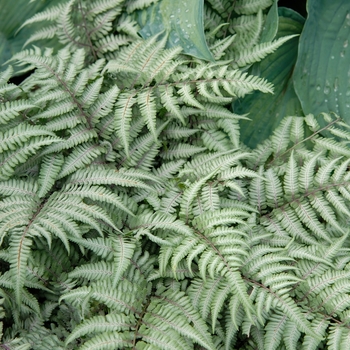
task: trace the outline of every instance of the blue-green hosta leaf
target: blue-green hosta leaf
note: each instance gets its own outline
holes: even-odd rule
[[[234,104],[234,111],[238,114],[243,114],[247,113],[251,121],[242,120],[240,123],[241,127],[241,140],[250,147],[254,147],[261,142],[270,136],[275,128],[285,116],[292,115],[300,115],[302,112],[300,104],[293,87],[293,83],[291,77],[297,57],[299,37],[296,37],[289,40],[280,47],[272,54],[253,67],[253,74],[266,78],[269,82],[273,83],[275,88],[274,95],[267,94],[257,91],[251,94],[247,95],[242,99],[236,100]],[[298,34],[302,31],[304,19],[293,10],[283,8],[279,10],[279,18],[277,38],[293,34]]]
[[[267,42],[271,41],[275,38],[278,31],[279,18],[278,9],[278,5],[277,7],[278,0],[275,0],[274,3],[269,10],[263,28],[260,41],[263,42]]]
[[[7,38],[5,34],[2,32],[0,32],[0,65],[10,59],[15,50],[13,48],[11,44],[11,40]]]
[[[168,37],[166,47],[168,48],[176,46],[181,46],[184,53],[208,61],[214,61],[214,58],[209,50],[205,39],[203,21],[203,14],[204,0],[198,0],[178,1],[170,0],[160,0],[160,1],[144,10],[139,12],[138,19],[141,29],[140,34],[145,39],[157,34],[164,32]]]
[[[350,34],[350,1],[345,1],[309,0],[307,9],[309,14],[300,40],[298,60],[296,64],[294,76],[294,83],[296,92],[300,100],[305,115],[311,113],[316,116],[323,112],[334,112],[342,117],[348,122],[350,121],[350,52],[349,48]],[[321,118],[319,119],[322,124]]]

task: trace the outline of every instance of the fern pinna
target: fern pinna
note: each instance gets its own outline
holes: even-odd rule
[[[36,15],[24,25],[44,21],[43,29],[28,40],[27,44],[46,38],[56,38],[60,49],[56,51],[33,46],[15,55],[10,63],[29,75],[19,86],[8,82],[13,74],[11,66],[0,74],[0,220],[1,264],[0,287],[2,347],[14,349],[272,349],[315,349],[320,346],[343,350],[349,346],[348,219],[350,202],[348,127],[340,118],[325,114],[326,127],[321,128],[314,116],[286,118],[270,138],[253,150],[242,144],[239,137],[239,120],[249,116],[237,114],[227,106],[235,99],[256,90],[271,94],[273,87],[265,79],[246,73],[249,66],[277,48],[290,37],[264,43],[260,39],[270,0],[206,1],[204,5],[205,35],[216,62],[207,62],[184,54],[182,47],[169,47],[166,35],[158,35],[145,40],[139,38],[137,16],[156,1],[70,0]],[[225,26],[228,12],[234,18]]]

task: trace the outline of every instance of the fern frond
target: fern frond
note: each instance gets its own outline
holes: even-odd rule
[[[162,158],[163,158],[167,160],[171,160],[179,158],[188,158],[198,153],[200,153],[206,150],[206,148],[202,147],[195,146],[188,144],[183,143],[179,143],[179,144],[170,147],[160,154]]]
[[[314,338],[318,339],[322,338],[312,329],[310,322],[306,320],[305,316],[300,310],[289,296],[285,294],[286,295],[279,295],[279,296],[276,302],[278,307],[283,312],[292,320],[296,323],[299,329]]]
[[[219,14],[223,16],[228,13],[232,11],[233,4],[229,1],[225,0],[220,0],[218,1],[214,0],[210,0],[208,1],[211,7],[216,10]]]
[[[27,260],[28,260],[30,253],[30,249],[32,244],[32,240],[28,237],[26,237],[26,228],[23,233],[17,232],[11,236],[12,243],[9,251],[11,255],[10,263],[14,274],[13,278],[14,290],[17,303],[20,304],[22,300],[23,292],[23,288],[25,280]],[[38,312],[38,305],[35,307]]]
[[[87,8],[90,13],[91,11],[91,14],[97,14],[102,13],[109,10],[117,7],[120,6],[123,1],[124,0],[98,0],[87,4],[89,5],[87,7]]]
[[[287,350],[293,350],[297,349],[297,344],[301,334],[297,327],[291,320],[287,320],[284,330],[283,339],[285,345]]]
[[[273,52],[287,41],[298,35],[290,35],[285,37],[280,38],[270,43],[262,43],[255,46],[251,49],[244,50],[238,54],[235,58],[233,63],[234,67],[243,67],[251,64],[255,62],[259,62],[269,54]]]
[[[239,32],[236,39],[236,43],[235,52],[239,52],[251,48],[255,47],[259,42],[262,30],[263,30],[264,18],[261,8],[255,16],[247,16],[248,17],[252,17],[255,19],[251,23],[249,30],[248,28],[244,31]],[[239,19],[243,18],[244,16],[240,16]],[[234,27],[235,31],[237,28],[235,25]]]
[[[143,117],[146,121],[147,127],[154,137],[154,140],[157,141],[156,124],[156,104],[152,89],[147,91],[141,92],[138,96],[138,104],[140,108],[140,111]]]
[[[117,51],[120,47],[128,44],[131,42],[131,38],[125,35],[107,35],[96,42],[96,51],[98,55],[107,54],[107,53]]]
[[[147,170],[151,168],[154,163],[154,161],[160,147],[160,144],[155,142],[154,137],[150,132],[138,138],[130,144],[129,159],[124,151],[122,154],[122,159],[119,163],[120,166],[130,167],[131,166],[138,169]],[[159,126],[156,130],[157,136],[163,130],[167,123],[162,124],[164,125]]]
[[[57,131],[61,130],[72,129],[79,124],[83,123],[82,122],[81,118],[73,111],[73,112],[65,114],[47,122],[46,125],[46,129],[50,131]]]
[[[211,153],[199,156],[192,160],[191,162],[187,163],[180,175],[188,174],[194,174],[199,177],[207,174],[215,170],[222,171],[239,163],[242,158],[246,158],[250,157],[250,153],[236,153],[236,150],[229,150],[231,151],[219,152],[211,152]]]
[[[9,150],[3,153],[0,157],[0,177],[4,180],[8,179],[14,172],[17,165],[25,162],[30,156],[35,154],[41,147],[59,143],[62,141],[58,137],[54,137],[48,136],[49,137],[39,136],[33,136],[29,142],[18,148],[14,151]]]
[[[186,138],[191,136],[199,131],[199,129],[186,128],[175,124],[169,124],[166,128],[162,133],[163,134],[167,137],[173,139],[177,139]]]
[[[309,161],[305,162],[301,168],[299,178],[300,183],[304,190],[306,191],[311,187],[313,186],[313,176],[316,164],[317,164],[317,158],[318,158],[320,154],[315,154]]]
[[[246,211],[234,208],[227,208],[223,209],[220,209],[214,212],[205,212],[201,215],[199,217],[195,218],[193,222],[197,227],[202,229],[206,227],[210,228],[221,225],[239,223],[243,223],[242,218],[249,216],[250,215]]]
[[[90,281],[90,282],[104,279],[108,279],[112,277],[113,275],[113,267],[111,263],[107,263],[104,261],[98,261],[100,262],[84,264],[76,268],[72,271],[69,273],[69,277],[72,278],[76,279],[80,278],[84,278]]]
[[[317,214],[314,211],[311,206],[307,203],[301,203],[295,210],[295,211],[297,215],[304,224],[307,227],[316,235],[325,240],[329,242],[330,240],[329,236],[325,230],[324,226],[318,222]]]
[[[314,178],[315,182],[321,186],[326,184],[329,180],[331,172],[334,170],[335,164],[342,158],[340,157],[335,159],[334,159],[327,164],[324,165],[319,168]]]
[[[338,224],[334,213],[330,206],[329,206],[327,202],[322,195],[318,195],[320,196],[316,196],[312,197],[311,202],[312,207],[317,211],[326,222],[328,222],[342,233],[344,233],[343,228]]]
[[[96,201],[100,201],[109,203],[114,205],[115,207],[120,209],[132,216],[134,215],[123,203],[122,199],[119,196],[108,189],[101,186],[67,186],[64,192],[60,195],[70,196],[77,196],[85,198],[89,198]]]
[[[23,47],[25,47],[32,43],[32,42],[40,40],[51,39],[56,35],[57,30],[56,26],[49,26],[42,28],[31,35],[31,36],[28,40],[27,39],[23,45]]]
[[[264,347],[270,349],[274,350],[277,349],[281,341],[287,321],[287,316],[283,314],[276,314],[278,313],[271,315],[270,319],[265,328]]]
[[[214,211],[219,209],[220,207],[220,198],[218,192],[219,192],[217,187],[213,183],[209,183],[203,187],[202,190],[201,196],[203,208],[206,211]]]
[[[85,142],[89,141],[94,138],[96,137],[96,131],[86,127],[78,125],[78,126],[72,129],[71,130],[71,136],[64,140],[60,139],[61,142],[58,142],[58,143],[46,148],[44,152],[42,153],[43,155],[61,151],[65,149],[73,148],[74,147]]]
[[[203,105],[196,100],[191,89],[191,86],[186,84],[187,85],[183,85],[178,91],[178,92],[181,96],[184,102],[191,106],[195,107],[199,109],[204,109]]]
[[[181,215],[186,218],[186,221],[190,216],[192,205],[192,203],[197,194],[200,190],[203,185],[211,178],[216,175],[219,170],[220,169],[216,169],[203,178],[193,184],[192,184],[186,189],[185,190],[182,197],[180,211],[180,215]]]
[[[78,184],[101,185],[112,184],[127,187],[138,187],[148,189],[153,189],[151,187],[140,180],[147,179],[158,182],[155,176],[136,171],[137,170],[128,171],[121,169],[119,171],[108,169],[101,167],[90,167],[90,168],[79,170],[70,176],[66,184]]]
[[[315,144],[319,146],[324,149],[326,149],[333,152],[337,155],[340,155],[348,157],[350,156],[350,151],[346,148],[344,147],[334,140],[330,139],[323,138],[319,138],[314,140]]]
[[[239,14],[245,14],[247,15],[256,13],[260,10],[263,10],[272,5],[272,0],[239,0],[235,3],[234,10],[235,12]]]
[[[154,213],[156,214],[139,215],[135,217],[138,219],[133,222],[132,230],[145,229],[145,228],[150,229],[162,229],[171,230],[179,234],[186,236],[192,236],[192,229],[180,220],[176,220],[176,217],[172,215],[167,215],[163,213]]]
[[[135,323],[135,319],[133,315],[115,314],[109,314],[105,316],[96,316],[91,318],[87,320],[83,323],[76,327],[66,340],[67,345],[75,339],[82,337],[87,334],[101,332],[105,333],[106,332],[119,331],[117,332],[127,331]],[[117,344],[113,343],[114,347]],[[113,345],[110,342],[109,345]],[[91,340],[90,343],[91,346]]]
[[[14,199],[18,196],[25,196],[36,197],[38,188],[37,182],[29,179],[24,180],[18,179],[11,179],[9,180],[0,182],[0,194],[3,196],[10,196],[10,198],[14,197]]]
[[[129,0],[127,3],[127,12],[130,13],[134,12],[135,10],[139,10],[149,6],[152,4],[157,2],[159,0]]]
[[[4,103],[1,103],[0,108],[0,124],[6,124],[12,119],[16,118],[22,111],[29,110],[36,107],[35,105],[31,103],[27,100],[17,100],[15,101],[8,101]]]
[[[172,86],[164,86],[166,87],[161,86],[159,89],[161,94],[161,101],[170,114],[178,118],[182,125],[185,125],[185,121],[175,96],[174,95],[174,90]]]
[[[32,17],[24,22],[21,27],[17,30],[17,32],[21,30],[24,26],[35,23],[45,21],[50,21],[54,20],[58,18],[65,5],[66,4],[59,4],[44,11],[37,13]]]
[[[72,173],[78,169],[84,168],[87,165],[91,164],[93,161],[95,159],[106,151],[104,147],[95,144],[91,142],[85,142],[85,143],[78,145],[70,154],[65,160],[59,175],[58,174],[58,179],[62,178]]]
[[[109,239],[100,237],[92,238],[85,238],[87,239],[81,238],[69,237],[72,241],[86,248],[91,250],[97,255],[104,259],[108,262],[112,261],[113,255],[113,250],[112,243]]]
[[[324,333],[328,327],[329,321],[324,319],[320,319],[318,316],[318,318],[314,319],[312,323],[313,329],[318,333],[319,337],[314,337],[307,335],[304,338],[302,345],[305,349],[315,349],[320,344],[321,340],[320,338],[324,335]]]
[[[49,248],[51,248],[51,234],[55,235],[55,236],[61,240],[65,247],[68,253],[70,252],[70,247],[66,233],[64,227],[57,221],[52,218],[44,217],[46,216],[42,215],[37,217],[35,221],[32,226],[33,229],[28,230],[30,234],[33,231],[38,231],[41,235],[47,239]]]
[[[124,238],[121,236],[116,237],[111,237],[112,245],[114,252],[114,258],[113,281],[113,286],[116,287],[119,281],[128,267],[134,254],[136,246],[135,241]]]
[[[231,35],[221,40],[217,43],[214,45],[210,47],[211,52],[212,52],[215,59],[218,60],[224,56],[226,52],[226,50],[228,50],[230,46],[235,45],[233,44],[236,40],[236,35]]]
[[[130,42],[132,42],[136,39],[140,39],[138,33],[140,29],[140,27],[137,22],[133,17],[134,16],[126,16],[122,15],[118,21],[117,30],[123,32],[128,35],[130,36]]]
[[[43,197],[49,192],[56,180],[63,164],[64,160],[63,156],[60,154],[52,154],[54,155],[44,156],[43,158],[40,171],[38,180],[39,190],[38,194],[39,198]]]
[[[267,204],[272,206],[273,207],[277,208],[281,205],[282,189],[282,185],[278,177],[275,172],[271,169],[270,169],[265,173],[266,183],[265,181],[266,187],[266,192]]]
[[[73,5],[75,1],[76,0],[69,0],[62,9],[57,20],[57,26],[61,33],[60,38],[62,40],[60,40],[63,44],[67,44],[71,42],[70,38],[72,38],[76,37],[78,33],[70,16],[70,13],[72,13]]]
[[[132,107],[136,101],[134,95],[128,93],[124,94],[122,93],[119,97],[116,105],[115,114],[116,119],[115,120],[116,130],[119,137],[121,139],[127,156],[129,156],[129,141],[130,137],[129,135],[131,118],[132,116]]]
[[[290,158],[287,169],[286,168],[286,173],[284,185],[284,191],[287,196],[291,196],[293,198],[299,193],[298,180],[298,170],[297,165],[294,158],[293,152],[292,151]]]
[[[273,137],[272,135],[271,140],[274,150],[274,152],[277,154],[284,152],[287,148],[289,143],[289,139],[287,136],[290,132],[293,118],[289,117],[290,118],[284,118],[277,129],[273,132]]]
[[[211,340],[205,324],[197,312],[193,307],[189,299],[183,292],[171,291],[164,293],[159,298],[153,298],[150,307],[158,311],[150,313],[148,319],[151,324],[152,325],[165,331],[168,329],[174,329],[179,334],[202,346],[206,349],[215,349],[215,347]],[[174,323],[175,318],[179,322]],[[192,327],[188,321],[190,321],[193,325]],[[149,331],[144,333],[147,335]],[[145,332],[147,330],[143,328]]]
[[[123,349],[132,346],[133,335],[126,333],[110,332],[106,332],[92,338],[92,339],[83,344],[78,350],[87,350],[95,348],[100,349],[106,346],[110,346],[114,349]]]
[[[0,86],[8,85],[6,83],[8,82],[11,77],[13,73],[13,69],[12,66],[8,66],[6,69],[0,72]]]

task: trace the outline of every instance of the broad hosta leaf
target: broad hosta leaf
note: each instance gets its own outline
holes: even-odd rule
[[[275,0],[274,3],[269,10],[264,25],[263,30],[261,34],[261,42],[266,42],[271,41],[275,38],[278,31],[279,18],[278,11],[278,5],[277,7],[278,0]]]
[[[11,40],[7,38],[5,34],[4,33],[0,31],[0,65],[2,65],[2,63],[10,59],[12,55],[16,49],[15,50],[12,44],[11,46]]]
[[[285,116],[292,115],[300,115],[302,112],[300,104],[293,87],[293,82],[291,78],[297,57],[299,36],[286,42],[272,54],[253,67],[253,74],[266,78],[269,82],[273,83],[275,88],[274,95],[261,93],[257,91],[234,102],[234,109],[235,113],[242,114],[249,113],[248,117],[252,119],[251,121],[241,121],[241,135],[242,141],[250,147],[255,147],[256,145],[270,136],[275,128]],[[277,38],[293,34],[298,34],[302,31],[304,19],[298,13],[286,8],[280,8]],[[269,20],[275,21],[272,15]]]
[[[308,0],[308,15],[300,42],[298,60],[295,68],[294,81],[296,92],[300,100],[305,114],[313,113],[316,117],[320,112],[335,112],[348,122],[350,121],[350,53],[349,49],[350,33],[350,2],[345,0],[330,1],[326,0]]]
[[[142,28],[140,32],[141,36],[146,39],[152,36],[163,32],[168,36],[167,47],[181,46],[184,53],[198,58],[210,61],[215,61],[207,46],[204,33],[203,18],[203,12],[204,0],[186,0],[182,1],[166,0],[162,0],[157,3],[140,12],[137,20]]]

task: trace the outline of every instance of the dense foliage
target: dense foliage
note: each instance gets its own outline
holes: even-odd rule
[[[0,287],[1,347],[5,349],[213,349],[346,349],[350,347],[350,243],[348,235],[350,192],[350,133],[348,124],[328,109],[319,115],[284,116],[268,138],[251,148],[239,136],[248,125],[248,116],[237,112],[236,107],[257,90],[273,100],[274,86],[259,73],[271,54],[296,39],[295,33],[281,34],[287,9],[278,14],[277,3],[270,0],[198,1],[191,11],[184,0],[177,10],[169,0],[69,0],[49,7],[24,23],[24,28],[38,22],[41,28],[27,39],[28,48],[15,54],[0,75]],[[13,65],[17,74],[28,73],[19,86],[11,82]],[[53,40],[55,48],[38,46],[41,40]],[[293,14],[295,22],[302,23],[299,16]],[[187,32],[197,22],[198,28]]]

